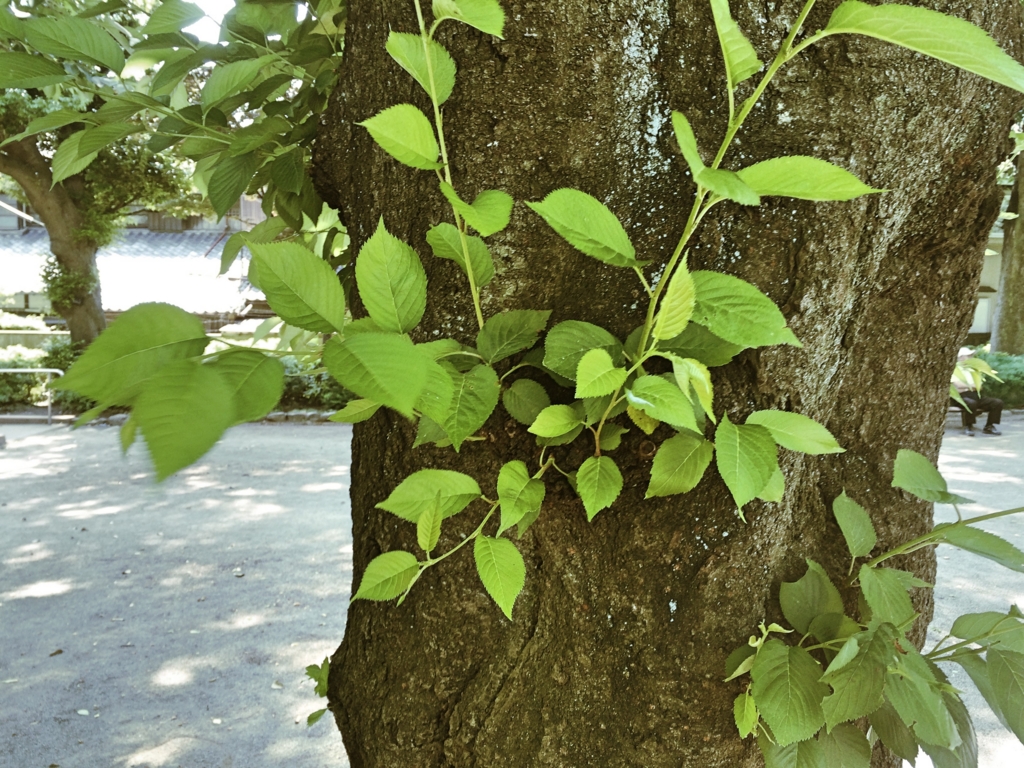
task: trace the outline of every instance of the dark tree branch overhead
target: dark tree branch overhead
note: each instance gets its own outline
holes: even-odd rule
[[[690,250],[690,267],[731,273],[757,284],[780,305],[804,347],[747,351],[715,374],[716,397],[737,420],[762,407],[795,410],[824,422],[848,452],[840,457],[785,457],[787,492],[780,504],[755,506],[745,526],[717,476],[682,498],[643,500],[651,453],[638,429],[628,434],[617,454],[626,486],[618,505],[589,523],[569,486],[551,483],[542,516],[518,544],[531,571],[511,624],[488,601],[467,555],[428,572],[402,607],[353,603],[344,641],[332,660],[329,698],[355,768],[397,766],[755,766],[761,758],[736,736],[731,707],[740,686],[722,683],[724,658],[763,620],[778,619],[777,584],[800,576],[810,556],[838,579],[849,563],[828,505],[844,488],[870,508],[884,548],[931,528],[930,509],[889,488],[897,448],[937,455],[951,369],[969,324],[985,240],[999,207],[994,175],[1019,98],[975,76],[876,41],[846,36],[814,47],[778,75],[724,163],[733,169],[786,154],[813,155],[848,169],[888,194],[840,204],[770,200],[756,210],[724,202],[708,216]],[[728,119],[721,57],[709,6],[704,0],[595,2],[567,0],[556,4],[510,3],[503,42],[462,26],[443,27],[439,35],[459,67],[459,84],[444,109],[452,167],[461,190],[503,189],[522,202],[568,185],[596,195],[623,220],[640,257],[664,263],[682,228],[693,190],[667,122],[672,108],[690,116],[701,148],[715,147]],[[368,240],[382,215],[391,231],[422,254],[430,289],[422,341],[436,328],[471,344],[476,323],[456,265],[430,257],[423,232],[450,215],[431,175],[399,166],[356,124],[397,103],[430,104],[384,51],[388,30],[416,31],[416,16],[409,0],[351,0],[342,80],[319,134],[316,178],[321,196],[343,211],[356,249]],[[511,309],[552,309],[552,323],[569,318],[591,321],[622,338],[643,321],[644,299],[634,283],[572,250],[524,206],[516,205],[510,228],[493,240],[500,279],[482,293],[485,314]],[[409,473],[421,467],[455,468],[478,478],[486,495],[502,462],[536,455],[533,437],[498,415],[457,455],[426,446],[411,450],[415,427],[384,411],[354,430],[352,496],[356,579],[379,552],[407,547],[410,533],[374,507]],[[951,0],[941,10],[973,21],[1019,58],[1021,30],[1018,4]],[[762,3],[732,2],[733,13],[759,52],[774,51],[802,3],[785,2],[766,20]],[[934,575],[934,555],[922,550],[897,563],[926,579]],[[821,29],[839,0],[817,4],[806,29]],[[932,608],[922,593],[914,636],[920,642]],[[896,765],[879,751],[874,765]],[[568,448],[567,466],[582,460]]]

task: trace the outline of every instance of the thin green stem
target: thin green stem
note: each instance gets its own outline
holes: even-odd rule
[[[864,564],[868,567],[873,567],[893,557],[911,552],[926,546],[940,542],[945,532],[951,529],[964,527],[972,524],[1016,514],[1024,513],[1024,506],[967,519],[962,519],[955,523],[936,528],[930,532],[911,540],[906,543],[884,553]]]
[[[649,298],[653,297],[653,292],[640,267],[634,267],[634,270],[641,282]]]
[[[429,46],[434,32],[437,26],[437,21],[428,32],[425,22],[420,0],[414,0],[418,23],[419,24],[430,88],[429,92],[434,114],[434,119],[443,168],[444,180],[447,184],[452,185],[452,178],[443,126],[443,118],[437,96],[437,88],[432,59]],[[471,259],[466,231],[466,224],[454,206],[452,208],[462,247],[465,269],[469,281],[471,294],[478,326],[482,328],[484,324],[479,291]]]
[[[533,367],[528,363],[521,363],[514,366],[506,372],[499,378],[502,383],[509,375],[518,370],[524,368],[529,367]]]
[[[435,558],[428,558],[424,565],[424,569],[440,562],[454,554],[471,541],[478,537],[482,533],[484,528],[498,507],[498,501],[490,502],[491,507],[479,525],[471,534],[449,551]]]
[[[783,43],[773,61],[750,97],[745,101],[738,114],[731,120],[724,139],[711,167],[715,168],[719,167],[736,134],[749,114],[764,92],[778,70],[791,59],[794,54],[792,50],[793,43],[814,5],[817,0],[807,0],[797,19]]]

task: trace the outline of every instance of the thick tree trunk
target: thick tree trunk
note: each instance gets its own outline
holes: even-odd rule
[[[760,408],[789,408],[823,421],[848,450],[843,456],[805,457],[783,452],[787,491],[781,504],[752,504],[745,525],[714,470],[688,495],[644,502],[653,445],[634,429],[614,455],[626,477],[624,494],[590,524],[569,485],[551,480],[542,516],[518,545],[528,564],[527,582],[510,624],[489,600],[466,552],[429,571],[401,607],[363,602],[351,605],[344,641],[332,660],[329,699],[355,768],[525,766],[754,766],[760,761],[756,748],[737,737],[730,707],[740,684],[722,682],[724,658],[764,619],[779,620],[778,586],[802,574],[806,556],[823,564],[839,581],[849,563],[829,506],[842,489],[870,508],[885,549],[931,527],[930,508],[889,487],[897,448],[937,455],[950,373],[969,324],[986,236],[999,208],[994,174],[1018,100],[1004,89],[914,54],[861,38],[832,39],[783,71],[753,114],[725,166],[735,168],[782,154],[808,154],[840,164],[889,193],[848,203],[813,204],[770,199],[759,210],[721,204],[706,220],[691,250],[690,267],[723,271],[755,282],[779,304],[805,347],[748,351],[715,373],[716,402],[735,421]],[[503,2],[508,15],[505,42],[453,24],[439,34],[459,64],[459,84],[444,113],[457,187],[470,197],[485,188],[504,188],[518,200],[536,200],[555,188],[574,186],[601,198],[623,220],[641,257],[664,263],[683,228],[692,193],[668,123],[671,108],[687,113],[706,152],[716,147],[725,125],[724,71],[706,0],[565,0],[547,3]],[[420,252],[430,279],[430,299],[420,338],[439,332],[472,344],[476,330],[463,282],[453,264],[432,258],[423,233],[449,216],[433,175],[404,168],[385,155],[356,123],[400,101],[427,105],[413,83],[383,52],[388,30],[415,31],[412,0],[351,0],[344,73],[319,138],[318,185],[323,196],[342,210],[356,248],[366,241],[379,219]],[[485,314],[513,308],[552,309],[552,323],[573,317],[600,324],[622,338],[643,321],[644,303],[631,275],[577,254],[520,204],[507,231],[491,240],[500,274],[484,293]],[[426,465],[471,473],[491,495],[501,462],[538,456],[532,439],[500,410],[461,454],[412,445],[414,427],[388,413],[355,428],[351,487],[356,582],[370,559],[384,550],[415,547],[415,529],[374,508],[407,474]],[[978,23],[1016,54],[1020,28],[1017,4],[957,1],[927,4]],[[732,2],[734,13],[764,58],[774,51],[801,5],[788,0],[767,20],[761,2]],[[923,551],[899,564],[927,578],[934,574],[934,555]],[[451,545],[480,521],[455,518],[446,537]],[[579,466],[585,449],[557,448],[560,465]],[[807,28],[821,28],[838,0],[817,6]],[[916,637],[921,638],[932,607],[924,594]]]
[[[46,228],[50,239],[50,248],[63,274],[65,290],[50,296],[56,310],[66,320],[72,343],[89,343],[105,329],[106,324],[101,301],[99,277],[96,262],[97,246],[80,234],[84,218],[68,188],[79,182],[73,178],[54,186],[48,161],[41,154],[31,138],[8,145],[0,155],[0,172],[10,175],[19,185]]]
[[[1009,220],[1004,223],[1004,238],[999,286],[993,319],[991,349],[995,351],[1018,355],[1024,354],[1024,237],[1017,237],[1017,220]],[[1018,154],[1016,177],[1008,210],[1014,213],[1020,213],[1020,199],[1024,178]]]

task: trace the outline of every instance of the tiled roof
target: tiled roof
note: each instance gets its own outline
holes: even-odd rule
[[[145,230],[126,230],[110,245],[99,250],[97,257],[104,310],[123,311],[138,303],[158,301],[174,304],[191,312],[225,312],[239,309],[247,299],[262,296],[243,281],[245,264],[238,260],[227,275],[218,276],[221,252],[226,236],[216,232],[201,231],[174,233],[152,232]],[[10,233],[0,233],[0,294],[43,291],[41,271],[49,251],[49,238],[44,229],[34,227]]]

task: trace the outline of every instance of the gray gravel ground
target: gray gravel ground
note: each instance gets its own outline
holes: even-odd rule
[[[240,426],[199,463],[157,487],[141,444],[121,459],[116,429],[0,425],[9,445],[0,452],[0,764],[4,768],[264,768],[335,768],[349,765],[340,738],[330,717],[307,729],[305,716],[322,706],[303,670],[334,651],[343,633],[351,576],[348,486],[350,428],[277,424]]]
[[[347,494],[350,431],[338,425],[259,424],[235,428],[201,463],[155,487],[142,446],[120,457],[116,429],[1,425],[9,446],[0,453],[0,760],[1,768],[345,768],[348,764],[340,739],[329,717],[307,730],[304,717],[321,706],[302,670],[332,652],[342,636],[351,576],[351,544]],[[940,465],[953,490],[980,502],[963,510],[969,516],[1024,504],[1024,416],[1005,417],[1003,437],[970,437],[948,430]],[[931,643],[939,639],[959,613],[1006,609],[1012,601],[1024,605],[1024,575],[1010,573],[982,559],[942,545],[939,550],[938,604]],[[951,669],[952,682],[965,691],[979,731],[982,768],[1024,766],[1024,748],[995,719],[967,678]],[[1024,518],[1006,518],[984,526],[1024,547]],[[939,506],[938,520],[955,519],[951,508]]]
[[[968,517],[1024,506],[1024,415],[1003,415],[1002,436],[987,436],[977,429],[975,437],[967,437],[958,429],[947,428],[940,456],[939,468],[951,490],[977,503],[961,506],[961,512]],[[946,545],[937,548],[938,574],[935,593],[936,613],[929,632],[928,647],[933,647],[948,631],[956,617],[962,614],[986,611],[1007,611],[1013,602],[1024,608],[1024,574],[1012,572],[984,559]],[[978,732],[979,748],[979,768],[1014,768],[1024,765],[1024,746],[1000,724],[966,674],[957,665],[943,665],[952,684],[961,690]],[[981,527],[1004,538],[1020,548],[1024,548],[1024,516],[1012,516],[984,523]],[[957,516],[951,506],[935,505],[936,522],[954,522]],[[931,761],[924,755],[917,768],[931,768]]]

